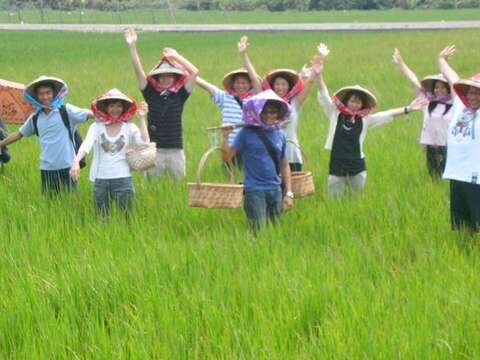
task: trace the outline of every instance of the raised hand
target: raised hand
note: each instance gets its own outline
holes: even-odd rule
[[[324,64],[324,57],[320,56],[321,55],[317,55],[313,57],[311,61],[311,69],[317,74],[319,74],[323,72]]]
[[[241,53],[245,53],[247,49],[249,44],[248,41],[248,37],[246,36],[242,36],[240,40],[237,45],[238,47],[238,51]]]
[[[427,106],[429,102],[426,98],[422,97],[416,97],[408,106],[408,108],[410,112],[421,110]]]
[[[440,58],[445,59],[447,62],[451,56],[455,53],[456,49],[455,45],[451,45],[446,47],[440,52],[439,57]]]
[[[124,31],[124,36],[126,41],[128,45],[132,45],[136,43],[137,39],[137,35],[136,32],[134,28],[129,28]]]
[[[175,49],[171,48],[164,48],[163,51],[163,55],[168,58],[172,58],[174,59],[178,57],[178,53]]]
[[[318,53],[321,58],[324,59],[327,57],[330,51],[325,43],[320,43],[317,47]]]
[[[395,64],[399,65],[403,63],[404,62],[400,52],[396,47],[392,56],[392,62]]]
[[[140,118],[145,118],[148,113],[148,104],[144,101],[142,101],[138,109],[138,114]]]

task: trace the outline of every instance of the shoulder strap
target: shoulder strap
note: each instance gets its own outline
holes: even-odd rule
[[[280,162],[276,152],[273,145],[266,136],[262,128],[256,127],[252,127],[255,133],[262,142],[266,148],[266,149],[274,164],[278,175],[279,173],[280,175]]]
[[[242,110],[243,106],[243,102],[238,96],[234,96],[234,98]]]
[[[63,122],[67,130],[69,137],[71,141],[75,148],[75,143],[73,137],[72,130],[71,128],[67,110],[66,109],[65,105],[62,105],[59,109],[60,114]]]
[[[32,118],[33,126],[35,135],[38,136],[39,136],[38,127],[37,123],[38,123],[39,112],[38,112],[36,113],[32,116]]]

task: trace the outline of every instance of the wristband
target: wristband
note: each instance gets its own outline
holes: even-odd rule
[[[409,113],[408,108],[406,105],[404,108],[404,114],[408,114]]]

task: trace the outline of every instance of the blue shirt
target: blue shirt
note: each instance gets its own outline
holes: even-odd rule
[[[62,120],[59,109],[54,109],[47,114],[43,111],[40,111],[37,122],[38,134],[39,132],[38,140],[41,148],[40,157],[40,170],[59,170],[71,167],[75,156],[75,151],[66,128]],[[86,121],[89,113],[88,109],[82,109],[67,103],[66,108],[69,118],[70,123],[73,131],[77,124]],[[22,135],[27,137],[35,134],[33,123],[33,113],[26,121],[19,130]]]
[[[264,144],[252,128],[247,127],[241,129],[234,140],[232,148],[242,153],[242,160],[245,177],[244,182],[245,191],[261,191],[274,190],[278,189],[281,184],[281,179],[277,173],[275,165]],[[283,133],[279,130],[260,130],[265,133],[266,137],[272,144],[279,159],[279,163],[285,158],[286,146],[286,139]]]

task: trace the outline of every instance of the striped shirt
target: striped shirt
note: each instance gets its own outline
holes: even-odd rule
[[[234,96],[216,87],[215,88],[213,96],[213,100],[220,109],[222,114],[222,122],[225,124],[243,124],[243,113],[242,109],[237,101]],[[236,128],[230,133],[228,141],[229,146],[232,146],[234,140],[241,128]],[[245,99],[239,101],[245,101]]]
[[[156,143],[157,148],[168,149],[183,149],[183,144],[182,116],[184,104],[190,95],[184,86],[176,93],[165,91],[160,93],[154,89],[149,82],[142,92],[149,109],[148,116],[148,130],[151,141]]]

